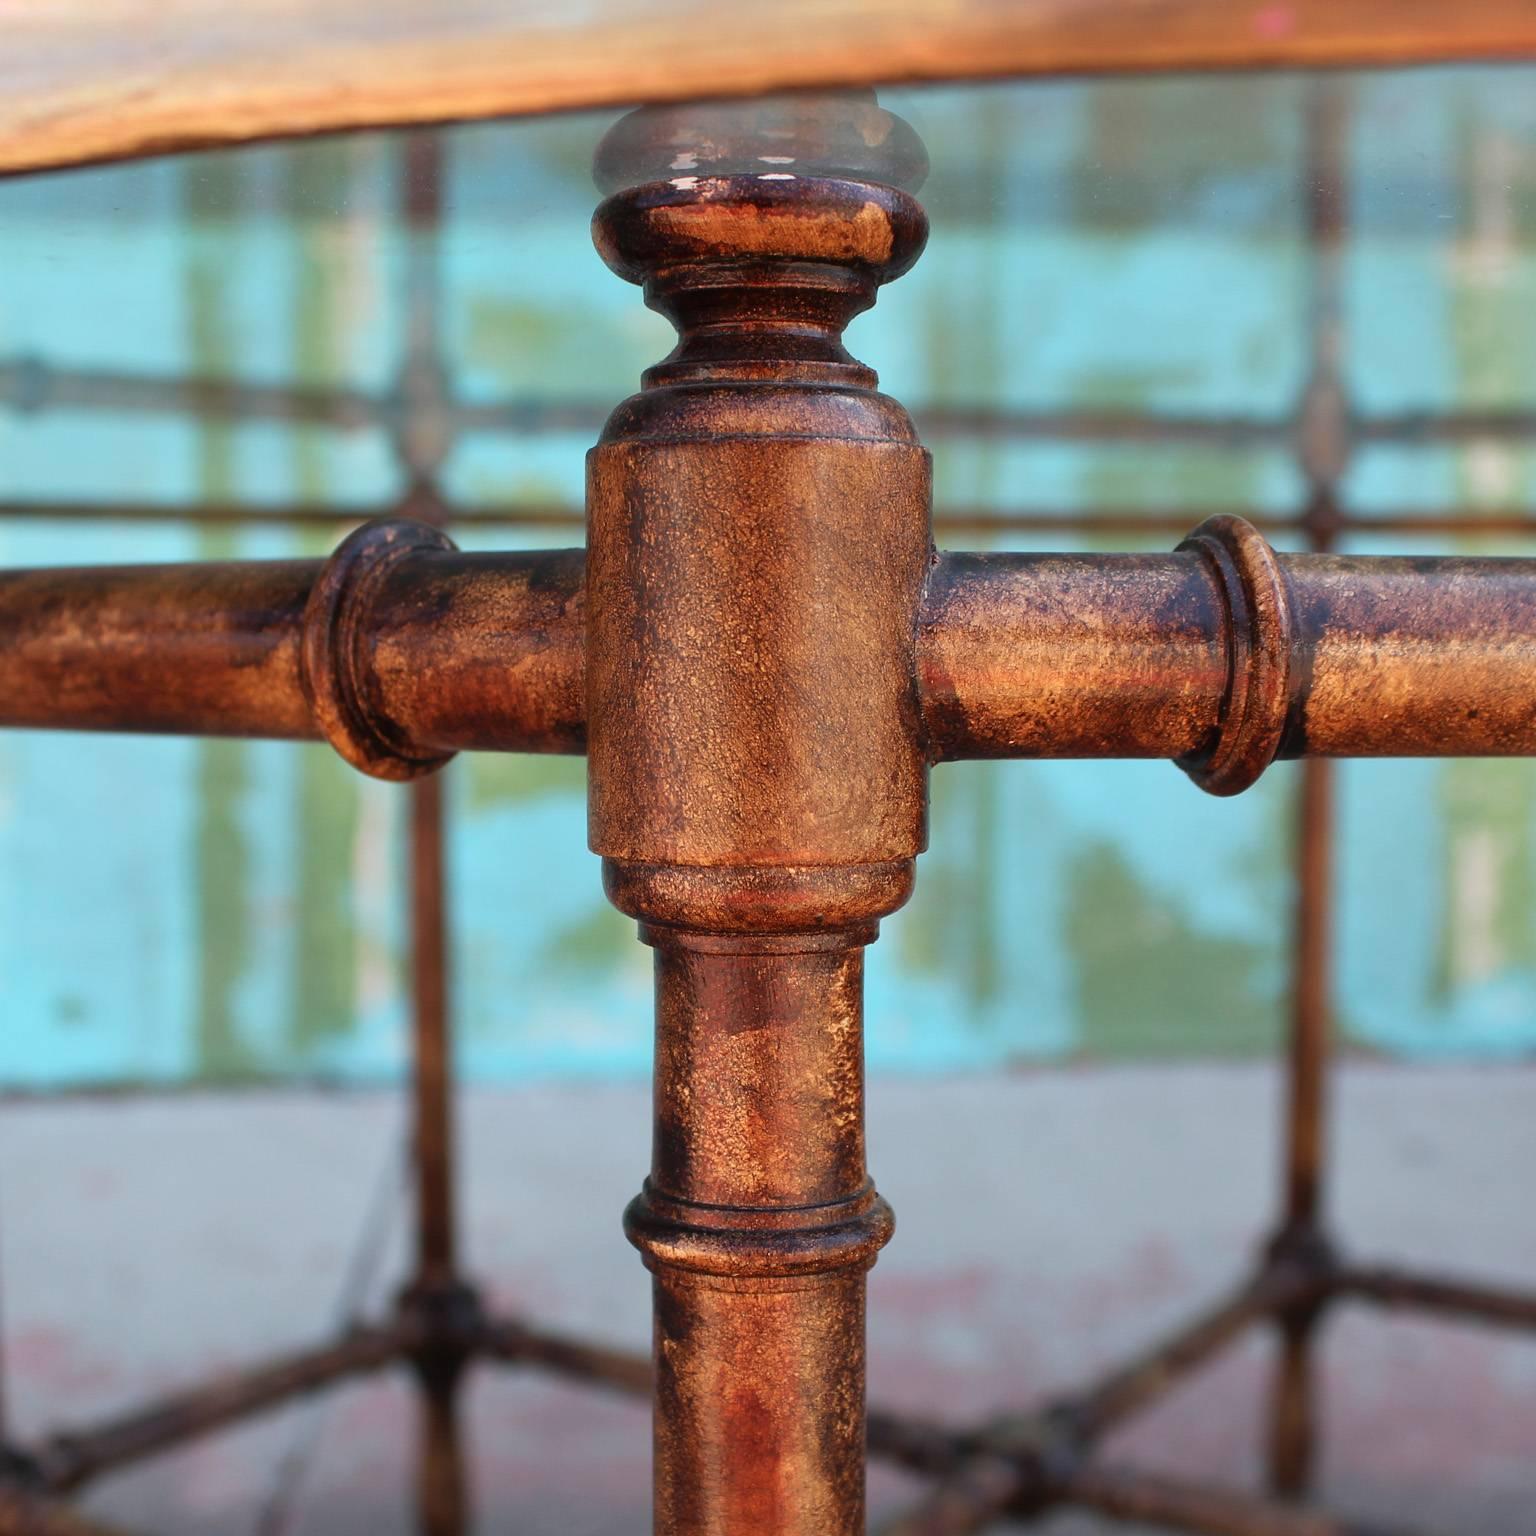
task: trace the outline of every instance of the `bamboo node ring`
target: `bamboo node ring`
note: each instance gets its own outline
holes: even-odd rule
[[[424,752],[414,748],[369,701],[370,672],[366,652],[370,631],[366,618],[384,576],[401,560],[422,552],[450,552],[458,548],[446,533],[427,524],[404,518],[378,518],[349,533],[325,563],[305,605],[300,651],[302,685],[316,723],[326,740],[352,766],[373,777],[394,781],[409,780],[436,771],[455,754],[448,752]]]
[[[1177,548],[1199,554],[1214,574],[1222,598],[1229,678],[1212,745],[1177,760],[1178,764],[1201,789],[1218,796],[1232,796],[1252,786],[1278,755],[1289,711],[1294,627],[1289,586],[1276,552],[1258,530],[1244,519],[1224,514],[1203,521]]]

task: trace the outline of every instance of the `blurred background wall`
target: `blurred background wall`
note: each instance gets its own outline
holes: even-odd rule
[[[403,1108],[394,1092],[55,1096],[47,1089],[398,1084],[407,1038],[406,791],[360,778],[323,747],[0,733],[0,1091],[40,1097],[0,1114],[0,1306],[11,1426],[85,1423],[386,1305],[405,1263]],[[1272,1211],[1292,899],[1293,765],[1234,802],[1207,799],[1166,763],[950,765],[935,773],[932,838],[913,901],[869,953],[872,1163],[903,1227],[871,1278],[871,1394],[887,1406],[968,1423],[1079,1383],[1181,1319],[1249,1264]],[[940,512],[966,516],[957,545],[1163,548],[1216,508],[1294,518],[1310,496],[1288,429],[1309,376],[1317,265],[1307,237],[1321,82],[1275,76],[885,93],[930,145],[930,249],[848,338],[930,430]],[[390,508],[402,491],[394,434],[414,252],[400,213],[404,140],[375,135],[0,183],[0,565],[323,554],[347,526],[279,526],[277,506]],[[1536,1247],[1521,1170],[1536,1156],[1530,1100],[1536,1042],[1536,763],[1346,763],[1337,777],[1335,1008],[1351,1062],[1340,1076],[1332,1215],[1357,1249],[1529,1284]],[[616,1231],[649,1135],[650,955],[600,896],[577,760],[475,757],[445,771],[468,1265],[496,1307],[642,1350],[650,1332],[645,1276]],[[1496,430],[1362,446],[1340,487],[1352,517],[1395,519],[1343,548],[1531,552],[1475,533],[1479,517],[1536,510],[1536,93],[1531,72],[1479,69],[1340,78],[1344,383],[1360,414],[1494,413]],[[575,116],[442,134],[441,372],[467,423],[443,470],[455,504],[537,517],[536,527],[457,526],[466,546],[576,542],[585,448],[671,334],[591,251],[589,158],[609,118]],[[1498,1536],[1530,1530],[1536,1361],[1517,1335],[1350,1312],[1329,1330],[1323,1494],[1360,1518]],[[91,1508],[167,1536],[405,1536],[414,1441],[408,1382],[387,1376],[260,1420],[92,1488]],[[477,1508],[525,1536],[620,1536],[645,1527],[647,1412],[526,1372],[474,1379],[469,1434]],[[1175,1473],[1260,1485],[1269,1340],[1257,1334],[1113,1447]],[[1067,412],[1226,420],[1167,444],[999,430]],[[16,515],[29,502],[242,508],[250,517],[205,524]],[[322,424],[273,405],[287,385],[334,395]],[[888,1512],[917,1489],[877,1466],[872,1506]],[[1067,1515],[1052,1536],[1105,1528]],[[1008,1071],[1084,1062],[1116,1071]],[[1456,525],[1403,532],[1410,514]],[[1067,526],[1025,536],[1035,513]]]
[[[0,498],[249,503],[251,522],[196,529],[165,523],[0,519],[0,564],[19,565],[321,553],[339,533],[262,525],[261,508],[286,501],[386,506],[400,486],[381,426],[239,422],[182,399],[158,409],[91,410],[47,400],[51,369],[87,369],[390,392],[405,343],[397,141],[373,135],[0,183]],[[359,778],[321,747],[0,734],[0,1084],[14,1089],[266,1079],[393,1080],[405,1056],[403,792]],[[1311,81],[1270,78],[978,87],[884,94],[929,143],[932,238],[922,262],[850,329],[850,345],[909,407],[1074,408],[1282,417],[1293,409],[1308,370],[1305,136]],[[934,774],[933,836],[914,900],[870,955],[871,1066],[925,1074],[1056,1060],[1252,1055],[1276,1044],[1287,982],[1292,767],[1234,803],[1204,798],[1167,764],[951,765]],[[1536,95],[1529,72],[1482,69],[1347,78],[1345,298],[1347,388],[1360,411],[1536,409]],[[457,396],[504,409],[502,427],[462,436],[444,471],[451,495],[479,506],[579,509],[583,454],[605,412],[669,346],[670,331],[591,251],[589,155],[608,118],[575,116],[445,133],[444,363]],[[1339,791],[1337,1008],[1345,1041],[1363,1053],[1501,1058],[1536,1050],[1536,763],[1347,764]],[[463,1070],[478,1081],[643,1076],[649,1063],[649,956],[603,899],[585,840],[581,762],[475,757],[447,770],[456,1002]],[[1306,491],[1286,445],[1053,443],[981,433],[936,436],[937,504],[980,516],[1034,508],[1200,516],[1217,507],[1293,512]],[[1352,459],[1343,496],[1360,516],[1407,507],[1470,514],[1536,502],[1531,437],[1448,446],[1372,446]],[[1046,538],[982,532],[963,545],[1168,547],[1167,531],[1095,539],[1068,529]],[[1484,537],[1351,537],[1349,549],[1518,549]],[[579,541],[579,527],[461,531],[465,545]]]

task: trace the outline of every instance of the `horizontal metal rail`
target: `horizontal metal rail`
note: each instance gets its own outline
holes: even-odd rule
[[[593,1343],[515,1320],[500,1319],[486,1322],[477,1336],[478,1349],[487,1356],[505,1363],[531,1365],[567,1377],[647,1398],[653,1389],[654,1369],[650,1356]]]
[[[1413,1309],[1473,1320],[1490,1325],[1536,1330],[1536,1291],[1519,1291],[1456,1278],[1426,1274],[1390,1266],[1344,1266],[1335,1282],[1338,1293],[1389,1308]]]
[[[1328,1276],[1302,1266],[1278,1265],[1265,1269],[1226,1297],[1097,1382],[1072,1393],[1048,1411],[1070,1422],[1077,1434],[1096,1441],[1169,1392],[1191,1373],[1225,1350],[1256,1322],[1322,1298],[1329,1290]]]
[[[0,725],[331,741],[354,764],[387,777],[410,777],[460,749],[579,752],[584,739],[581,552],[461,554],[410,523],[374,523],[356,532],[330,560],[0,571]]]
[[[132,1463],[345,1379],[379,1370],[401,1358],[412,1344],[414,1332],[402,1323],[354,1329],[332,1342],[229,1373],[223,1377],[124,1414],[109,1421],[45,1439],[29,1457],[37,1486],[51,1493],[64,1492],[117,1467]]]
[[[916,668],[929,754],[935,761],[990,757],[1173,758],[1216,794],[1243,789],[1276,757],[1536,754],[1536,559],[1373,557],[1275,553],[1250,525],[1221,517],[1207,522],[1172,554],[945,554],[936,559],[923,600]],[[358,767],[385,777],[414,777],[458,750],[581,752],[586,736],[583,552],[461,553],[424,526],[401,520],[364,525],[328,560],[0,571],[0,726],[326,739]]]
[[[935,759],[987,757],[1154,757],[1179,759],[1205,786],[1223,794],[1242,788],[1277,756],[1511,755],[1536,753],[1536,561],[1523,559],[1356,557],[1274,553],[1249,526],[1223,518],[1206,524],[1172,555],[944,554],[930,579],[919,644],[920,690]]]
[[[972,1430],[872,1408],[867,1419],[869,1453],[940,1481],[915,1509],[884,1526],[881,1536],[964,1536],[994,1519],[1030,1514],[1057,1504],[1077,1505],[1116,1519],[1167,1524],[1213,1536],[1386,1536],[1385,1532],[1321,1512],[1105,1464],[1091,1455],[1097,1439],[1150,1407],[1254,1325],[1302,1305],[1355,1298],[1499,1325],[1536,1326],[1536,1296],[1380,1266],[1277,1260],[1194,1319],[1087,1388]],[[414,1358],[430,1324],[407,1310],[385,1324],[350,1329],[334,1341],[241,1369],[96,1425],[47,1437],[34,1448],[10,1453],[12,1483],[0,1486],[0,1536],[117,1536],[114,1532],[47,1501],[59,1493],[330,1385]],[[650,1356],[575,1337],[512,1317],[473,1321],[459,1343],[471,1358],[538,1369],[642,1398],[651,1392],[653,1368]]]
[[[1311,1508],[1290,1506],[1236,1491],[1196,1484],[1144,1471],[1089,1464],[1077,1469],[1062,1486],[1061,1500],[1120,1521],[1170,1527],[1202,1536],[1411,1536],[1407,1529],[1360,1522]]]

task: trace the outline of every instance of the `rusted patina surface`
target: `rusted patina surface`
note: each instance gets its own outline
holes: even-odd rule
[[[1190,555],[1050,555],[942,553],[930,578],[919,645],[924,722],[934,759],[1117,755],[1168,758],[1194,754],[1210,740],[1221,710],[1228,670],[1219,596],[1202,561]]]
[[[1222,795],[1247,787],[1275,757],[1529,755],[1536,749],[1536,560],[1276,554],[1249,523],[1224,515],[1207,521],[1171,556],[939,555],[925,606],[919,649],[925,726],[934,758],[1171,756],[1204,788]]]
[[[1536,750],[1536,559],[1277,554],[1235,517],[1211,518],[1172,555],[928,554],[918,526],[927,489],[921,451],[909,437],[805,438],[792,401],[769,399],[766,440],[738,439],[742,398],[690,390],[686,441],[631,402],[593,464],[594,497],[623,506],[617,537],[593,546],[593,590],[602,613],[591,642],[607,671],[586,697],[586,596],[583,552],[462,554],[434,530],[400,519],[365,526],[329,560],[0,572],[0,723],[11,726],[331,739],[353,764],[382,777],[413,777],[460,749],[580,752],[590,706],[595,725],[593,840],[626,867],[657,865],[675,883],[738,853],[759,882],[787,866],[899,864],[920,848],[923,762],[980,757],[1171,757],[1214,793],[1234,793],[1277,756],[1529,755]],[[735,515],[710,528],[710,499],[726,481],[738,487]],[[620,796],[685,772],[670,792],[624,809]],[[839,418],[839,430],[868,428],[887,402]],[[719,744],[720,774],[698,767],[704,738]],[[666,548],[638,582],[634,564],[661,542]],[[882,512],[858,522],[858,493]]]
[[[0,574],[0,726],[330,740],[354,765],[385,777],[412,777],[462,748],[579,752],[584,738],[581,552],[460,555],[434,529],[396,518],[367,525],[346,540],[333,560],[5,571]]]
[[[0,574],[0,709],[7,727],[246,735],[306,739],[318,736],[300,684],[299,643],[304,606],[319,570],[316,562],[276,561],[241,565],[8,570]]]
[[[657,1526],[660,1531],[862,1531],[864,1430],[864,1273],[891,1232],[891,1214],[869,1183],[864,1154],[862,1027],[862,932],[772,937],[707,935],[656,926],[645,931],[657,950],[656,1124],[651,1176],[626,1216],[626,1228],[653,1271],[655,1296]]]
[[[928,462],[905,413],[841,347],[842,326],[918,256],[927,228],[918,204],[895,186],[849,179],[843,145],[821,141],[789,174],[668,176],[677,148],[676,114],[644,111],[622,121],[599,153],[599,165],[650,174],[603,204],[593,224],[599,251],[679,328],[678,348],[613,415],[589,461],[588,678],[590,845],[604,857],[608,891],[657,951],[656,1125],[650,1177],[625,1222],[655,1279],[655,1527],[662,1536],[853,1536],[864,1529],[864,1276],[892,1226],[864,1166],[862,954],[879,918],[905,899],[925,829],[926,764],[920,737],[913,641],[930,548]],[[911,138],[869,103],[854,115],[898,146]],[[860,134],[857,149],[881,163],[879,135]],[[914,175],[910,155],[890,175]]]

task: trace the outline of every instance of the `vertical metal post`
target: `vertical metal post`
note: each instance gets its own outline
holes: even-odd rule
[[[1328,1263],[1332,1255],[1323,1219],[1327,1126],[1327,1094],[1333,1047],[1330,995],[1330,956],[1334,765],[1322,758],[1308,758],[1301,766],[1295,837],[1295,896],[1282,1218],[1271,1248],[1274,1258],[1312,1264]],[[1304,523],[1312,549],[1326,553],[1332,546],[1341,523],[1339,484],[1350,451],[1348,406],[1343,373],[1342,276],[1348,105],[1343,85],[1327,79],[1311,87],[1305,156],[1311,367],[1299,414],[1297,451],[1310,488]],[[1310,1480],[1318,1414],[1311,1346],[1323,1307],[1314,1301],[1288,1310],[1278,1318],[1277,1359],[1270,1414],[1269,1473],[1273,1491],[1288,1498],[1304,1493]]]
[[[458,1388],[467,1356],[459,1330],[477,1307],[473,1291],[460,1279],[457,1262],[452,1063],[446,920],[444,808],[441,775],[431,773],[409,785],[410,896],[412,961],[412,1139],[416,1221],[415,1271],[405,1294],[428,1328],[417,1356],[421,1410],[418,1480],[418,1523],[423,1536],[460,1536],[468,1519]],[[396,447],[407,476],[406,504],[413,517],[438,521],[441,505],[433,477],[448,447],[443,370],[439,355],[440,267],[439,238],[442,196],[442,139],[434,132],[421,130],[403,138],[402,205],[406,228],[406,347],[400,378]]]
[[[1329,951],[1333,771],[1331,763],[1314,758],[1302,765],[1297,817],[1297,880],[1288,1084],[1287,1154],[1283,1224],[1271,1248],[1276,1257],[1328,1263],[1329,1245],[1322,1219],[1327,1120],[1327,1084],[1333,1052],[1329,996]],[[1319,1413],[1312,1350],[1322,1306],[1314,1301],[1295,1306],[1278,1317],[1276,1370],[1271,1406],[1268,1480],[1275,1494],[1293,1498],[1307,1492],[1311,1474]]]
[[[435,773],[410,782],[410,827],[414,1149],[417,1203],[417,1279],[442,1284],[456,1273],[452,1156],[452,1119],[441,779]],[[398,450],[408,477],[407,502],[413,515],[431,519],[436,506],[431,480],[444,446],[434,417],[438,318],[437,230],[440,218],[441,145],[436,133],[420,132],[405,137],[402,168],[407,247],[406,355],[402,372]]]
[[[864,1276],[892,1227],[865,1169],[862,1008],[863,948],[908,892],[924,829],[926,765],[919,734],[915,646],[919,599],[930,559],[929,464],[905,413],[841,347],[842,327],[917,258],[927,229],[921,208],[905,190],[927,165],[912,132],[861,92],[723,107],[651,109],[624,118],[598,152],[598,182],[612,192],[593,222],[602,256],[678,326],[679,346],[612,415],[588,462],[587,649],[590,844],[603,858],[607,892],[656,950],[657,1032],[652,1170],[625,1223],[654,1278],[655,1529],[659,1536],[859,1536],[864,1530]]]
[[[628,1229],[654,1275],[656,1383],[655,1512],[657,1533],[720,1536],[863,1536],[865,1273],[889,1232],[890,1216],[870,1184],[864,1159],[862,1029],[863,934],[716,937],[652,927],[645,934],[657,949],[657,1128],[650,1178],[627,1216]]]
[[[416,1281],[437,1287],[454,1281],[457,1273],[451,1048],[448,1014],[443,806],[440,775],[432,774],[411,782],[409,797],[413,1150],[416,1202]]]

